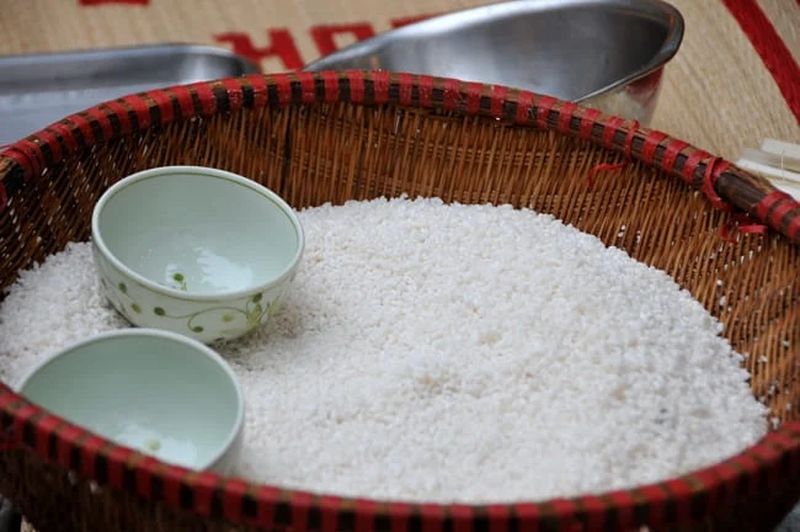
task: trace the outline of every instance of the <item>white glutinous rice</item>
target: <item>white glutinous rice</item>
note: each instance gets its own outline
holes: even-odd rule
[[[548,216],[508,207],[445,205],[439,200],[380,200],[308,209],[299,214],[307,235],[306,253],[284,307],[265,328],[243,339],[217,347],[241,379],[247,408],[244,447],[236,474],[267,483],[343,495],[423,501],[479,502],[529,500],[609,490],[663,479],[727,458],[759,439],[766,431],[766,408],[753,398],[740,357],[720,335],[722,325],[665,273],[632,260],[627,254]],[[0,309],[0,378],[14,385],[42,357],[66,344],[125,324],[101,299],[88,243],[75,244],[20,276]]]

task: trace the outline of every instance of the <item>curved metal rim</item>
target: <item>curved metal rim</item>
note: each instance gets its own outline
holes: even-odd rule
[[[662,67],[677,53],[684,35],[684,20],[680,12],[673,6],[661,0],[513,0],[461,10],[433,17],[382,33],[372,38],[352,44],[338,51],[308,63],[303,69],[307,71],[319,71],[331,69],[330,63],[336,59],[344,59],[374,53],[386,46],[395,38],[409,36],[413,33],[435,33],[435,28],[443,26],[453,27],[462,25],[479,23],[488,14],[500,9],[511,10],[509,14],[528,12],[544,12],[566,7],[605,5],[622,7],[635,10],[639,14],[661,21],[666,21],[667,29],[667,36],[658,52],[644,66],[628,75],[585,95],[571,101],[580,102],[610,92],[645,76]],[[418,74],[430,74],[425,72],[414,72]]]
[[[681,13],[673,6],[660,0],[638,0],[637,5],[650,7],[653,13],[658,13],[667,17],[668,23],[668,32],[666,38],[658,52],[647,64],[638,71],[574,101],[580,102],[611,92],[615,89],[642,78],[661,68],[676,55],[683,39],[685,23]]]
[[[244,74],[259,73],[259,68],[252,61],[233,52],[226,48],[212,45],[175,42],[170,43],[115,47],[96,49],[79,49],[48,53],[34,53],[7,55],[0,55],[0,60],[5,64],[23,63],[38,62],[52,63],[54,59],[64,59],[74,57],[89,59],[103,57],[110,53],[118,54],[124,59],[131,59],[151,55],[155,53],[166,55],[178,52],[203,54],[226,59],[234,59],[241,64]]]

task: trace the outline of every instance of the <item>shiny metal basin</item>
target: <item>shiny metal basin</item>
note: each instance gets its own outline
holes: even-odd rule
[[[619,114],[647,122],[652,115],[660,83],[662,67],[678,51],[683,35],[683,18],[674,7],[658,0],[515,0],[469,9],[435,17],[387,32],[343,49],[308,65],[306,70],[378,69],[457,78],[525,89],[597,107],[607,112]]]
[[[167,86],[241,75],[257,71],[256,66],[225,49],[198,45],[165,44],[133,47],[25,55],[0,56],[0,148],[72,113],[78,112],[96,104],[128,94]]]

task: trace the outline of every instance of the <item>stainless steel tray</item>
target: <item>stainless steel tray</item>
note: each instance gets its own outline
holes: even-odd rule
[[[0,56],[0,146],[8,144],[40,129],[68,115],[104,101],[132,93],[173,85],[241,75],[258,71],[253,64],[225,49],[198,45],[167,44],[163,45],[43,54]]]
[[[521,88],[598,108],[609,114],[617,114],[648,123],[654,111],[664,65],[676,54],[682,41],[684,24],[680,11],[660,0],[513,0],[488,4],[445,14],[401,27],[351,45],[307,65],[306,70],[378,69],[446,77]]]

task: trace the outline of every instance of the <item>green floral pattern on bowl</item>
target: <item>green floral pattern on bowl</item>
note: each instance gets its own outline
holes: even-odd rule
[[[263,292],[259,292],[237,300],[214,303],[204,302],[201,306],[192,301],[179,302],[174,300],[166,301],[148,288],[130,280],[125,280],[113,273],[113,267],[94,249],[96,267],[100,270],[101,283],[107,298],[114,308],[129,321],[134,324],[168,330],[193,337],[206,343],[234,338],[248,333],[266,323],[278,310],[288,285],[283,285]]]
[[[292,208],[275,193],[244,177],[217,169],[174,165],[146,170],[120,180],[106,191],[95,206],[92,218],[92,238],[95,262],[106,296],[114,307],[134,325],[167,330],[192,337],[205,343],[236,338],[264,324],[275,311],[293,279],[303,252],[304,240],[302,228]]]

